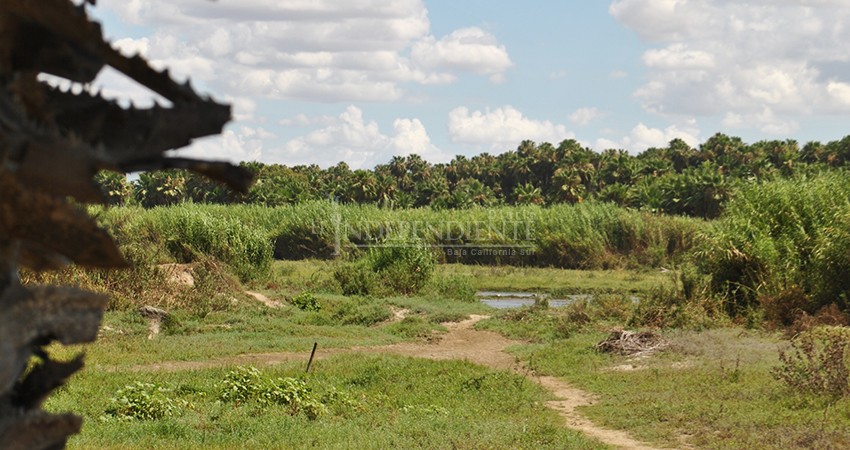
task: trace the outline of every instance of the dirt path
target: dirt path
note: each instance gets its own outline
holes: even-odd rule
[[[533,379],[557,397],[546,404],[560,414],[568,427],[580,431],[614,447],[627,449],[648,450],[655,449],[632,438],[626,432],[607,429],[596,425],[581,415],[577,408],[592,404],[594,400],[591,395],[555,377],[533,375],[513,356],[504,351],[507,346],[519,343],[494,332],[473,330],[474,323],[489,316],[472,315],[470,319],[461,322],[444,324],[449,329],[438,342],[432,343],[411,342],[371,347],[356,347],[349,349],[320,349],[316,358],[321,359],[340,354],[356,352],[383,353],[439,360],[460,359],[499,369],[510,370]],[[302,360],[306,361],[308,354],[304,352],[274,352],[237,355],[233,357],[221,358],[205,361],[179,361],[133,366],[130,370],[145,371],[169,371],[194,370],[240,364],[259,365],[272,365],[287,361]]]

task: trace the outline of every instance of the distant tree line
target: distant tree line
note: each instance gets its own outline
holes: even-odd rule
[[[743,183],[751,183],[846,167],[850,162],[850,136],[826,144],[810,142],[801,147],[793,140],[761,141],[748,145],[739,138],[717,133],[695,149],[677,138],[662,148],[651,148],[635,156],[623,150],[594,151],[573,140],[566,140],[557,145],[524,140],[516,150],[497,155],[483,153],[472,157],[458,156],[447,164],[431,164],[417,155],[397,156],[371,170],[351,170],[345,161],[323,170],[317,165],[288,166],[255,162],[241,164],[256,174],[257,181],[248,194],[235,194],[223,187],[196,175],[182,171],[143,173],[130,183],[121,175],[102,172],[97,179],[111,204],[137,204],[148,207],[186,202],[227,204],[248,203],[275,206],[330,198],[343,203],[377,204],[389,208],[431,207],[437,209],[466,208],[475,206],[576,203],[586,201],[605,201],[632,208],[707,218],[716,217],[736,187]]]

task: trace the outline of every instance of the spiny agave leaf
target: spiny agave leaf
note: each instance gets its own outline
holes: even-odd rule
[[[187,158],[172,158],[162,157],[143,160],[131,161],[124,163],[119,166],[122,171],[126,172],[171,169],[184,169],[199,173],[208,177],[226,184],[236,191],[243,193],[247,192],[253,180],[253,174],[245,168],[225,162],[196,160]]]
[[[49,250],[43,246],[32,242],[23,242],[20,249],[19,261],[21,265],[35,271],[39,271],[58,270],[68,265],[71,261],[69,258]]]
[[[95,220],[87,215],[84,211],[62,199],[45,194],[22,189],[11,177],[0,177],[0,234],[35,244],[31,249],[43,249],[63,255],[78,264],[89,267],[112,268],[129,266],[109,234],[98,226]]]
[[[66,345],[90,342],[96,338],[103,312],[109,300],[106,296],[85,291],[75,288],[47,286],[28,288],[18,285],[7,289],[0,298],[0,302],[5,308],[0,320],[0,352],[6,359],[4,364],[0,364],[0,392],[7,392],[14,385],[33,353],[33,349],[56,340]]]
[[[17,411],[17,416],[11,414],[0,420],[0,448],[8,450],[43,450],[64,448],[70,435],[79,433],[82,425],[82,418],[71,414],[64,414],[54,415],[42,411],[34,410],[29,412]]]
[[[168,109],[158,106],[142,109],[124,108],[113,101],[90,95],[77,95],[45,86],[44,91],[45,107],[52,111],[56,126],[93,146],[100,145],[97,157],[99,161],[116,165],[127,160],[158,156],[167,150],[188,146],[195,138],[220,133],[223,125],[231,118],[230,106],[213,102],[184,104],[179,103]]]

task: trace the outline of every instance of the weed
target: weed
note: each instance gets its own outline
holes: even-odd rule
[[[288,407],[290,414],[295,415],[303,412],[308,418],[313,419],[327,412],[327,407],[312,391],[303,380],[290,377],[271,379],[265,378],[259,370],[254,367],[239,367],[227,373],[221,384],[221,392],[218,397],[222,402],[240,405],[250,402],[255,402],[262,408],[274,405],[283,405]]]
[[[794,391],[806,394],[825,394],[837,397],[850,395],[850,327],[821,326],[801,333],[792,340],[790,351],[780,351],[779,356],[781,364],[773,370],[774,377],[783,382]]]
[[[467,302],[476,302],[475,289],[471,284],[470,277],[457,275],[434,276],[425,288],[426,292],[439,299],[449,299]]]
[[[321,305],[313,294],[305,291],[297,295],[290,300],[291,303],[302,311],[317,312],[321,310]]]
[[[378,283],[378,277],[376,273],[369,268],[368,264],[365,261],[362,260],[351,263],[340,264],[333,272],[334,277],[341,287],[343,295],[351,296],[356,295],[367,295],[376,290]]]
[[[185,400],[172,398],[173,390],[157,384],[140,382],[137,381],[120,389],[110,401],[111,405],[100,419],[106,421],[115,419],[122,420],[154,420],[179,414],[185,409],[189,407],[189,403]]]

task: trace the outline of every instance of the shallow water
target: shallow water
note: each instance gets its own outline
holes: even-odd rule
[[[539,298],[536,293],[519,292],[479,291],[476,295],[482,303],[495,308],[502,309],[508,309],[534,305],[535,301]],[[548,299],[548,305],[553,308],[562,307],[572,303],[578,300],[588,300],[592,299],[592,295],[586,294],[579,294],[575,295],[569,295],[564,298],[554,299]]]
[[[540,296],[540,294],[525,292],[480,291],[475,294],[479,301],[489,306],[499,309],[504,309],[519,308],[525,306],[532,306]],[[549,307],[556,308],[565,306],[580,300],[593,301],[593,294],[575,294],[565,296],[562,298],[549,298],[548,303]],[[635,296],[631,296],[632,301],[636,303],[640,300]]]

